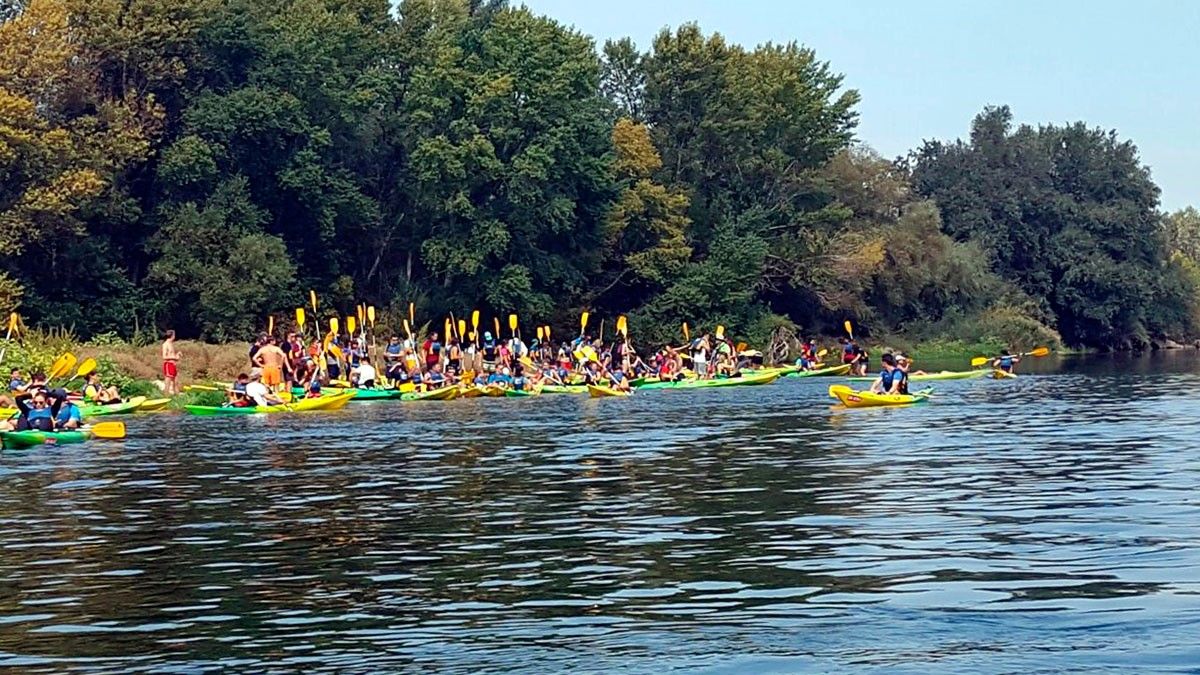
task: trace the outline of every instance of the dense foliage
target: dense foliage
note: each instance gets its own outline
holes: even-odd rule
[[[831,333],[848,317],[867,332],[1024,341],[1054,339],[1056,328],[1070,344],[1136,347],[1159,335],[1189,335],[1197,324],[1196,224],[1170,229],[1157,210],[1157,190],[1131,143],[1084,125],[1014,129],[1007,108],[984,110],[967,141],[927,143],[904,162],[887,161],[855,142],[857,92],[812,51],[794,44],[743,48],[689,24],[660,33],[645,53],[627,39],[602,45],[550,19],[494,0],[268,0],[31,0],[5,4],[0,29],[0,311],[19,306],[29,324],[69,326],[82,335],[173,327],[183,335],[219,340],[242,338],[303,302],[310,288],[343,314],[362,299],[383,309],[416,303],[420,316],[509,313],[566,330],[585,307],[604,317],[628,312],[633,332],[650,341],[678,340],[683,320],[760,340],[776,328]]]

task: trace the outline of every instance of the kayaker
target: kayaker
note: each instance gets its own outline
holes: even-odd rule
[[[268,337],[265,344],[261,346],[254,357],[255,363],[260,373],[260,382],[273,392],[282,385],[284,381],[285,369],[289,369],[287,354],[275,344],[275,338]]]
[[[250,378],[246,373],[239,373],[231,387],[226,391],[227,395],[227,405],[234,407],[246,407],[252,404],[247,395],[246,391]]]
[[[60,406],[55,418],[56,424],[56,428],[73,430],[78,428],[83,424],[82,415],[79,407],[69,400],[66,390],[55,390],[55,396],[60,402]]]
[[[512,378],[509,369],[505,367],[501,367],[500,369],[491,373],[487,379],[487,385],[492,386],[498,386],[508,388],[512,386]]]
[[[325,357],[326,371],[330,380],[335,380],[339,378],[341,374],[340,362],[332,349],[325,350]],[[338,336],[333,336],[330,342],[330,347],[337,347],[340,351],[341,347]]]
[[[164,393],[168,396],[173,396],[179,393],[177,388],[178,366],[181,356],[175,345],[176,336],[174,330],[167,330],[161,348],[162,370],[164,381]]]
[[[403,354],[403,349],[398,336],[393,335],[385,347],[384,355],[385,373],[385,378],[393,382],[403,379],[407,379],[402,360]]]
[[[369,357],[363,356],[355,369],[351,371],[350,379],[352,385],[358,388],[363,388],[370,389],[375,387],[377,376],[377,372],[371,364]]]
[[[445,385],[447,381],[447,377],[443,373],[442,368],[440,363],[434,363],[425,377],[426,389],[436,389]]]
[[[18,393],[24,391],[28,385],[22,376],[22,374],[19,368],[13,368],[10,373],[10,382],[8,388],[10,392]]]
[[[305,388],[305,398],[320,398],[322,395],[322,386],[319,378],[318,378],[315,372]]]
[[[523,364],[518,362],[513,368],[512,385],[512,389],[518,391],[522,391],[526,390],[527,381]]]
[[[258,406],[265,407],[280,405],[284,402],[274,394],[263,381],[263,371],[257,368],[252,370],[249,375],[249,380],[245,387],[245,395]]]
[[[24,392],[35,393],[38,391],[45,391],[47,388],[47,376],[41,372],[36,372],[31,375],[29,384],[23,389]]]
[[[630,379],[625,372],[618,368],[608,372],[608,376],[611,384],[611,388],[619,391],[628,392],[631,390]]]
[[[43,431],[53,431],[55,427],[55,422],[62,399],[53,399],[46,390],[40,390],[35,393],[25,392],[16,397],[15,402],[20,414],[15,426],[15,430],[20,431],[34,430]]]
[[[853,363],[855,369],[860,376],[866,376],[869,370],[869,353],[856,342],[853,342],[852,345],[854,357]]]
[[[1002,349],[1000,356],[993,361],[993,367],[998,370],[1008,373],[1014,373],[1016,364],[1020,362],[1020,356],[1016,355],[1012,355],[1008,349]]]
[[[894,356],[890,353],[884,353],[881,358],[883,368],[880,373],[880,377],[871,385],[870,392],[877,394],[898,394],[907,388],[907,375],[898,367]]]
[[[106,387],[100,380],[100,375],[96,372],[92,372],[86,378],[86,383],[82,390],[83,400],[96,403],[103,405],[121,404],[122,400],[116,387]]]
[[[916,375],[922,376],[927,375],[926,371],[920,370],[912,370],[913,364],[913,360],[909,357],[901,353],[895,353],[895,359],[898,367],[904,371],[905,375],[909,377]],[[906,378],[906,385],[907,383],[907,377]]]

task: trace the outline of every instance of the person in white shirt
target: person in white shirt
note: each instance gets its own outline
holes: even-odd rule
[[[364,356],[356,369],[352,372],[351,377],[352,384],[359,388],[374,388],[376,383],[377,375],[376,371],[370,363],[369,358]]]
[[[266,385],[261,382],[262,377],[262,373],[260,369],[254,368],[250,374],[250,381],[246,384],[245,391],[245,395],[251,399],[256,405],[265,407],[267,406],[280,405],[284,402],[270,392]]]

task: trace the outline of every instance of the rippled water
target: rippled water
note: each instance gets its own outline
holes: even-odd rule
[[[172,670],[483,671],[562,672],[697,670],[759,672],[875,670],[917,672],[1194,670],[1200,663],[1200,360],[1106,361],[1012,381],[944,382],[930,405],[901,409],[837,410],[823,394],[830,380],[787,380],[770,387],[648,393],[626,400],[565,397],[358,405],[337,414],[217,420],[164,415],[131,419],[129,441],[3,454],[0,466],[0,668],[123,672]]]

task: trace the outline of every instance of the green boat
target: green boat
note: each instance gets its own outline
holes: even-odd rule
[[[970,379],[982,377],[991,373],[991,370],[983,369],[978,370],[964,371],[943,371],[936,373],[917,374],[908,376],[910,381],[926,381],[945,380]],[[848,378],[849,381],[864,382],[870,382],[879,378],[877,376],[853,377]]]
[[[352,390],[341,394],[323,396],[319,398],[303,399],[286,404],[273,406],[249,406],[243,407],[186,405],[185,410],[191,414],[201,416],[231,416],[316,411],[339,410],[351,401],[356,392]]]
[[[846,375],[851,369],[851,364],[843,364],[814,370],[804,371],[798,371],[788,374],[789,377],[796,377],[800,378],[809,377]]]
[[[79,431],[61,431],[47,432],[30,430],[24,431],[0,432],[0,441],[4,449],[17,450],[30,448],[42,445],[74,444],[85,442],[92,437],[91,432],[85,430]]]
[[[685,389],[764,385],[772,383],[781,376],[777,371],[758,375],[744,375],[740,377],[723,378],[704,380],[685,380],[674,382],[668,382],[650,383],[642,386],[638,390],[667,389]]]
[[[353,402],[384,400],[397,400],[401,398],[403,394],[400,390],[394,389],[358,389],[356,394],[352,399]],[[306,390],[301,387],[293,387],[291,390],[292,395],[297,398],[305,396]],[[323,388],[322,391],[333,394],[337,394],[350,390],[335,388]]]
[[[141,396],[130,399],[121,403],[105,405],[101,404],[89,404],[80,406],[80,412],[82,417],[87,418],[92,417],[125,414],[130,414],[136,411],[142,404],[146,402],[146,397]]]
[[[505,397],[517,398],[532,397],[540,395],[541,391],[527,390],[519,390],[509,389],[505,391]]]

